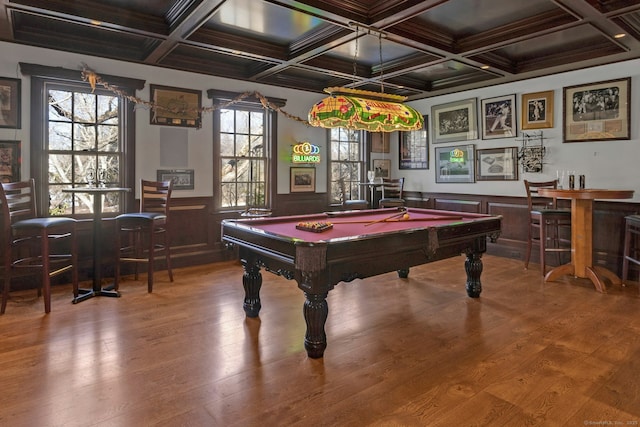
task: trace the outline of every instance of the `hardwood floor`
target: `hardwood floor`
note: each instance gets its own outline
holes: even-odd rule
[[[0,425],[13,426],[432,426],[577,426],[601,424],[637,425],[640,420],[640,302],[637,286],[609,287],[608,294],[598,294],[587,280],[569,280],[544,284],[536,264],[526,272],[521,261],[484,256],[483,293],[480,299],[467,298],[464,288],[464,256],[413,268],[408,280],[389,274],[339,285],[329,293],[328,346],[323,359],[308,359],[303,344],[305,325],[302,313],[303,295],[294,282],[263,272],[262,307],[260,319],[246,319],[242,307],[241,265],[231,262],[174,270],[175,283],[169,283],[165,272],[158,272],[153,294],[146,294],[146,276],[121,282],[121,299],[95,298],[72,306],[70,286],[54,287],[51,313],[45,316],[42,302],[32,290],[12,293],[5,315],[0,317]]]

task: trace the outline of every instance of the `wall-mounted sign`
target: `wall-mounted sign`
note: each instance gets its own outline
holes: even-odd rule
[[[320,150],[319,146],[312,144],[308,141],[304,141],[294,145],[293,148],[292,163],[320,163]]]

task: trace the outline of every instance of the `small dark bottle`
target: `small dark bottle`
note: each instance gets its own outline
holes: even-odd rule
[[[579,188],[581,189],[585,189],[585,175],[580,175],[579,178]]]
[[[575,190],[575,175],[569,175],[569,189],[573,190],[574,188]]]

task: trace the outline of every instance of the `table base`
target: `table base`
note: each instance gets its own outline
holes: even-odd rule
[[[113,285],[108,287],[103,288],[98,291],[94,291],[93,289],[79,289],[79,295],[72,300],[73,305],[78,303],[94,297],[104,296],[109,297],[119,297],[121,296],[118,291],[113,290]]]
[[[603,267],[597,266],[585,267],[585,276],[576,275],[574,264],[565,264],[554,268],[545,275],[544,281],[546,282],[555,280],[564,275],[571,275],[575,277],[586,278],[590,279],[597,291],[602,293],[606,293],[606,286],[603,279],[608,279],[613,284],[622,284],[621,279],[613,272]]]

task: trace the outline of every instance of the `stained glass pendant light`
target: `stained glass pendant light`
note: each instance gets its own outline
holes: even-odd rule
[[[314,105],[309,112],[308,121],[312,126],[328,128],[343,128],[373,132],[413,131],[422,129],[424,124],[422,115],[412,108],[403,104],[407,97],[398,95],[384,93],[382,70],[382,31],[372,28],[365,28],[368,34],[377,33],[379,41],[380,67],[380,78],[381,92],[376,92],[343,87],[330,87],[323,90],[330,95]],[[356,46],[354,56],[354,84],[356,80],[356,62],[358,49],[359,25],[352,23],[350,25],[356,27]]]
[[[422,115],[412,108],[402,103],[407,97],[397,95],[340,87],[331,87],[323,90],[330,95],[313,105],[308,115],[308,121],[312,126],[328,128],[343,128],[373,132],[414,131],[422,129],[424,124]]]

